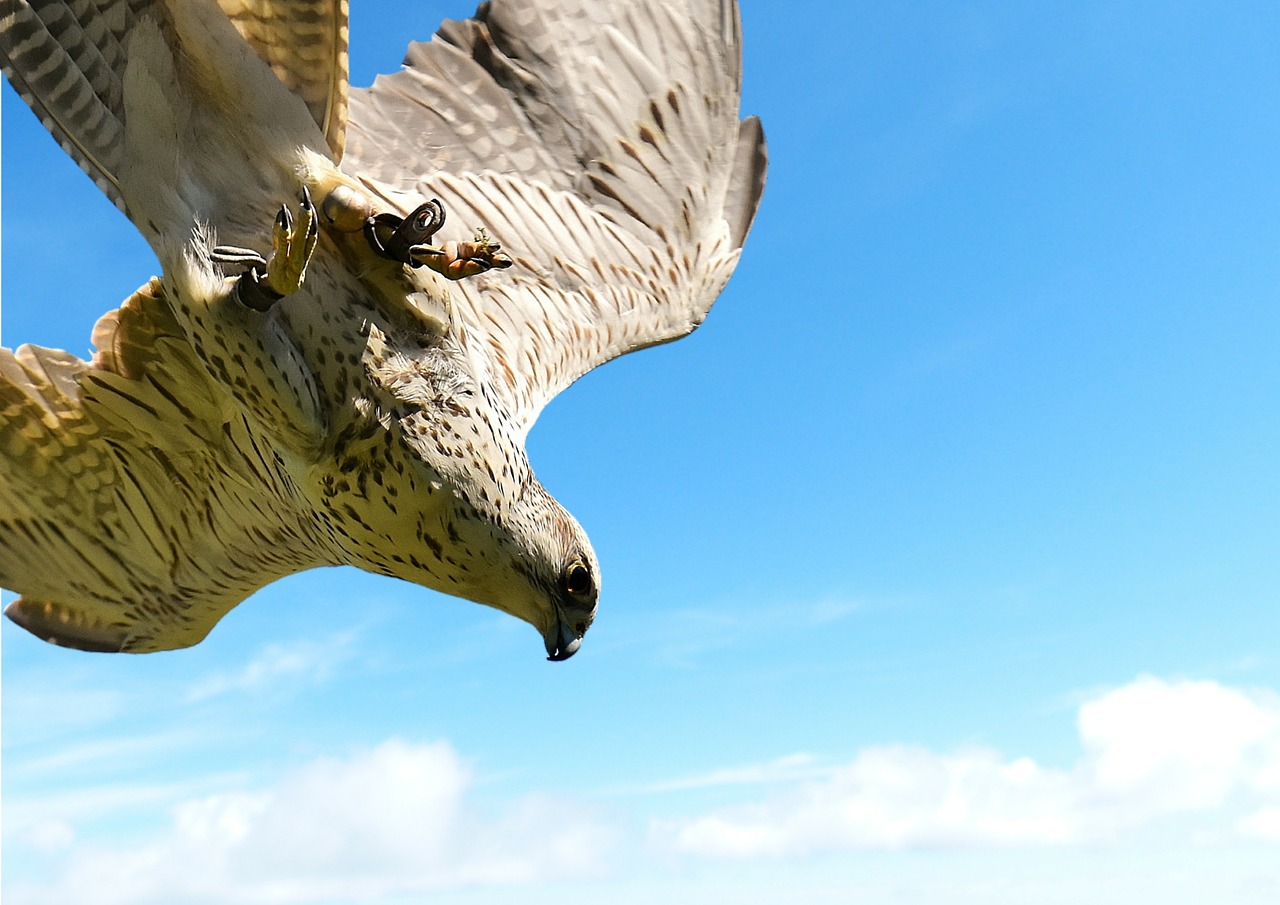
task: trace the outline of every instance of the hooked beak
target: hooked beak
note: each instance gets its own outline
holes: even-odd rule
[[[557,614],[557,620],[549,633],[545,636],[544,641],[548,655],[548,661],[562,661],[567,659],[577,652],[582,642],[582,636],[576,633],[564,619],[562,615]]]

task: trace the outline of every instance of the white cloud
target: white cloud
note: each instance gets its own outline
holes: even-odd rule
[[[1241,835],[1250,838],[1280,843],[1280,806],[1274,805],[1268,805],[1240,819],[1236,825]]]
[[[850,848],[900,848],[976,842],[1002,844],[1064,842],[1076,833],[1068,806],[1071,792],[1069,779],[1059,771],[1045,770],[1027,758],[1004,762],[995,751],[973,750],[942,756],[917,747],[895,746],[866,749],[851,763],[834,771],[830,778],[756,804],[730,809],[679,824],[660,827],[659,833],[669,833],[676,849],[712,857],[786,856]]]
[[[448,744],[411,744],[394,740],[346,759],[321,759],[301,767],[268,789],[230,792],[187,800],[175,806],[172,824],[162,837],[146,844],[116,847],[76,842],[73,827],[48,827],[39,844],[47,851],[67,850],[59,880],[47,886],[6,887],[6,899],[22,905],[166,905],[173,902],[281,905],[378,900],[460,886],[522,883],[591,875],[599,870],[611,845],[611,834],[580,804],[533,795],[492,814],[468,800],[471,774]]]
[[[1169,683],[1143,678],[1081,706],[1077,726],[1086,754],[1084,774],[1090,788],[1100,796],[1141,803],[1145,809],[1157,812],[1217,807],[1237,785],[1265,783],[1267,772],[1280,768],[1280,702],[1272,695],[1237,691],[1209,681]]]
[[[35,822],[27,827],[24,840],[27,846],[38,854],[49,856],[69,849],[75,841],[75,829],[64,820],[47,819]]]
[[[712,858],[784,857],[845,850],[964,846],[1054,845],[1106,841],[1175,814],[1219,815],[1241,835],[1280,841],[1280,701],[1274,694],[1228,688],[1213,682],[1166,682],[1146,677],[1082,704],[1077,720],[1083,752],[1073,769],[1046,767],[1028,758],[1009,758],[987,748],[940,754],[915,746],[870,747],[823,779],[800,782],[786,793],[686,820],[654,823],[654,833],[661,847]]]
[[[304,762],[266,785],[232,775],[199,786],[101,789],[111,795],[95,802],[6,801],[6,856],[22,868],[6,877],[5,902],[17,905],[208,905],[317,905],[421,901],[463,888],[466,901],[556,901],[567,890],[615,889],[619,870],[655,883],[653,901],[828,901],[810,890],[809,899],[765,895],[778,885],[761,881],[758,897],[675,895],[691,874],[737,879],[746,890],[769,870],[821,870],[857,862],[832,889],[861,889],[871,864],[922,865],[938,850],[964,848],[964,858],[927,864],[960,864],[982,857],[1007,880],[1029,864],[1021,882],[1044,885],[1046,875],[1069,878],[1102,848],[1166,857],[1170,846],[1218,875],[1270,863],[1280,839],[1280,702],[1275,695],[1204,682],[1169,682],[1145,678],[1083,701],[1078,711],[1079,754],[1074,764],[1058,768],[984,747],[942,752],[905,744],[866,748],[849,762],[834,765],[803,753],[623,791],[665,795],[664,808],[692,799],[695,792],[750,803],[650,824],[656,851],[711,859],[692,872],[658,859],[633,860],[622,845],[629,822],[615,813],[607,820],[583,803],[542,794],[495,800],[491,784],[476,790],[468,766],[449,745],[392,741],[343,757]],[[160,832],[135,818],[126,822],[128,836],[107,838],[91,818],[110,806],[135,811],[140,794],[173,802]],[[984,877],[936,880],[940,887],[924,901],[1073,901],[1022,892],[988,898]],[[902,878],[885,874],[885,895],[858,901],[898,901]],[[969,899],[957,894],[961,881],[977,883]],[[1166,889],[1183,890],[1185,883],[1166,877]],[[581,898],[617,902],[611,893]],[[1280,881],[1263,870],[1260,882]],[[825,852],[841,857],[808,860]]]
[[[609,791],[612,795],[639,795],[704,789],[724,786],[776,784],[829,776],[833,772],[830,767],[820,765],[811,754],[797,753],[764,763],[718,769],[707,773],[636,786],[624,786]]]

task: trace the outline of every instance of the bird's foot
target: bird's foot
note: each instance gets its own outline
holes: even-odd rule
[[[248,268],[237,280],[236,295],[240,302],[255,310],[267,311],[283,297],[299,290],[305,278],[305,271],[318,240],[318,222],[309,191],[303,186],[296,219],[286,205],[282,205],[273,225],[271,255],[266,260],[254,250],[230,246],[218,246],[213,249],[213,260],[219,264],[244,265]]]
[[[425,266],[451,280],[458,280],[494,269],[510,268],[513,259],[501,253],[501,246],[490,239],[484,229],[480,228],[471,242],[446,242],[439,246],[429,244],[432,237],[443,227],[446,217],[443,206],[434,198],[420,206],[404,219],[390,213],[382,213],[369,218],[365,226],[365,235],[371,247],[380,255],[415,268]]]
[[[459,280],[495,269],[504,269],[513,265],[512,259],[501,251],[501,245],[490,238],[482,226],[477,229],[475,237],[469,242],[447,242],[438,247],[424,245],[420,254],[421,264],[451,280]]]

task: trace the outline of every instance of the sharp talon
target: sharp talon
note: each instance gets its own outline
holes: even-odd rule
[[[457,259],[446,266],[444,275],[449,279],[456,281],[486,272],[490,269],[490,265],[478,258]]]
[[[216,263],[226,265],[237,265],[254,266],[265,268],[267,260],[254,250],[231,246],[215,246],[211,253],[211,260]]]
[[[319,234],[319,226],[318,219],[315,215],[315,208],[311,206],[309,195],[304,200],[303,210],[305,214],[306,227],[302,255],[302,268],[308,262],[318,242]]]
[[[217,263],[243,265],[249,267],[237,280],[235,295],[241,303],[257,311],[267,311],[283,297],[298,290],[304,281],[306,268],[318,243],[319,227],[315,207],[307,188],[303,185],[299,205],[299,213],[296,221],[288,205],[282,205],[275,217],[272,228],[272,253],[265,259],[253,250],[229,246],[218,246],[213,249],[212,258]]]
[[[416,245],[411,248],[409,253],[410,261],[410,266],[417,267],[430,264],[432,261],[437,260],[446,254],[445,250],[435,246],[423,245]]]

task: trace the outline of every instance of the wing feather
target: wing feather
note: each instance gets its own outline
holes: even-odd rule
[[[120,210],[129,213],[118,184],[126,122],[122,88],[128,38],[135,24],[145,16],[168,22],[166,2],[141,0],[0,0],[0,64],[12,85],[62,147]],[[347,0],[217,0],[239,32],[285,86],[303,99],[336,157],[341,157],[346,129],[348,53]]]
[[[93,332],[98,351],[90,363],[62,351],[24,346],[13,352],[0,348],[0,532],[0,584],[24,595],[6,610],[19,623],[48,640],[80,649],[142,652],[187,646],[198,642],[226,612],[258,588],[290,572],[320,564],[305,521],[292,515],[262,485],[285,480],[283,470],[254,455],[252,441],[200,364],[171,314],[155,281],[101,319]]]
[[[126,209],[115,177],[123,144],[124,125],[121,81],[124,70],[124,42],[128,24],[137,16],[153,10],[152,0],[119,0],[106,6],[86,0],[70,0],[60,3],[17,0],[0,0],[0,64],[12,85],[63,148],[122,211]]]
[[[353,91],[345,168],[406,210],[417,197],[440,197],[455,224],[486,228],[518,262],[514,269],[465,281],[454,288],[456,310],[526,429],[549,399],[587,370],[625,352],[681,337],[700,324],[732,272],[761,196],[766,165],[763,135],[756,119],[739,120],[740,32],[736,4],[727,0],[647,0],[629,3],[586,0],[520,2],[483,3],[472,20],[445,23],[431,42],[411,44],[401,73],[380,77],[370,89]]]
[[[218,0],[218,4],[260,58],[269,65],[282,83],[304,101],[336,157],[342,157],[345,136],[348,96],[348,0]]]

